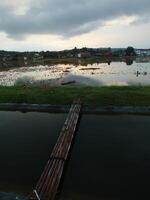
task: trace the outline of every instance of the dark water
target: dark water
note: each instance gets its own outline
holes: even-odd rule
[[[8,192],[12,192],[25,194],[31,192],[33,187],[38,179],[46,163],[54,145],[58,137],[60,131],[64,122],[66,116],[62,114],[23,113],[17,112],[0,112],[0,174],[0,191]]]
[[[145,200],[144,196],[150,197],[150,116],[105,116],[87,115],[82,117],[81,122],[72,151],[71,158],[67,166],[64,178],[64,182],[60,199],[63,200],[89,200],[132,199],[138,199],[141,195]],[[9,112],[0,112],[0,158],[1,162],[0,169],[0,191],[15,193],[28,194],[37,181],[47,161],[67,115],[61,114],[53,114]]]
[[[76,139],[65,177],[64,186],[62,192],[62,199],[69,200],[88,200],[132,199],[150,199],[150,116],[103,116],[87,115],[82,118],[79,130]],[[147,198],[143,197],[147,196]]]

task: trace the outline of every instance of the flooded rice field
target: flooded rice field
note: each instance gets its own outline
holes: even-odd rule
[[[149,187],[150,173],[150,137],[149,133],[150,127],[150,116],[120,115],[83,115],[77,133],[69,161],[66,167],[64,178],[60,195],[60,200],[96,200],[129,199],[138,199],[139,195],[150,197]],[[0,191],[12,193],[19,193],[26,195],[31,192],[43,169],[47,161],[60,132],[62,126],[66,117],[64,114],[31,113],[9,112],[4,112],[0,111],[0,157],[1,161],[0,180]]]
[[[124,86],[129,85],[150,85],[150,61],[142,62],[142,60],[137,60],[128,63],[124,62],[116,62],[100,63],[88,64],[88,63],[84,65],[80,63],[76,65],[72,64],[67,64],[43,65],[27,67],[27,66],[23,67],[9,68],[4,69],[4,68],[0,70],[0,85],[6,86],[21,85],[26,86],[24,85],[43,86],[55,86],[68,85],[99,86],[122,85]]]

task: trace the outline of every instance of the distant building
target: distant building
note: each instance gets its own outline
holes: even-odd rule
[[[91,57],[91,53],[89,52],[81,52],[79,53],[78,54],[78,58],[87,58]]]
[[[33,62],[37,62],[38,61],[43,60],[43,56],[41,55],[39,54],[41,53],[35,53],[33,56]]]
[[[27,61],[29,59],[25,56],[23,57],[24,61]]]
[[[150,49],[136,49],[135,51],[138,56],[150,56]]]

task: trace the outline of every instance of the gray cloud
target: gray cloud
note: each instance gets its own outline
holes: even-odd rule
[[[92,1],[86,0],[39,0],[33,1],[31,0],[29,8],[25,14],[21,15],[17,15],[14,11],[14,7],[8,6],[0,6],[0,30],[8,34],[8,36],[17,39],[21,39],[25,36],[31,34],[55,34],[60,35],[65,37],[69,37],[80,34],[89,32],[104,24],[107,21],[124,15],[129,16],[133,16],[135,15],[140,17],[139,23],[144,18],[149,19],[150,15],[149,16],[150,4],[150,0],[90,0]]]

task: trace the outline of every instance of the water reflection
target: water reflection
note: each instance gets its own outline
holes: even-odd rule
[[[129,58],[129,59],[126,60],[126,64],[130,66],[131,65],[132,65],[134,61],[133,60]]]
[[[119,58],[121,59],[116,58],[110,59],[111,58],[101,59],[81,59],[64,59],[66,60],[60,59],[42,60],[37,61],[35,62],[28,60],[9,61],[0,61],[0,71],[2,68],[2,70],[10,68],[22,67],[25,66],[30,67],[42,65],[44,66],[47,65],[66,64],[70,64],[76,66],[81,65],[86,66],[90,64],[92,65],[98,63],[96,64],[103,63],[108,63],[106,64],[111,65],[111,62],[124,62],[128,65],[132,65],[134,61],[139,62],[150,62],[150,57],[139,57],[135,58]]]
[[[83,60],[79,60],[74,63],[66,64],[51,64],[46,61],[42,64],[37,64],[34,66],[31,65],[22,67],[5,68],[1,68],[0,73],[0,85],[7,86],[18,85],[27,86],[31,85],[36,86],[51,86],[74,85],[88,85],[93,86],[98,85],[96,86],[109,85],[130,85],[131,83],[134,85],[150,85],[150,62],[148,58],[136,58],[135,62],[132,59],[118,60],[113,61],[111,60],[102,61],[98,60],[91,61]]]

